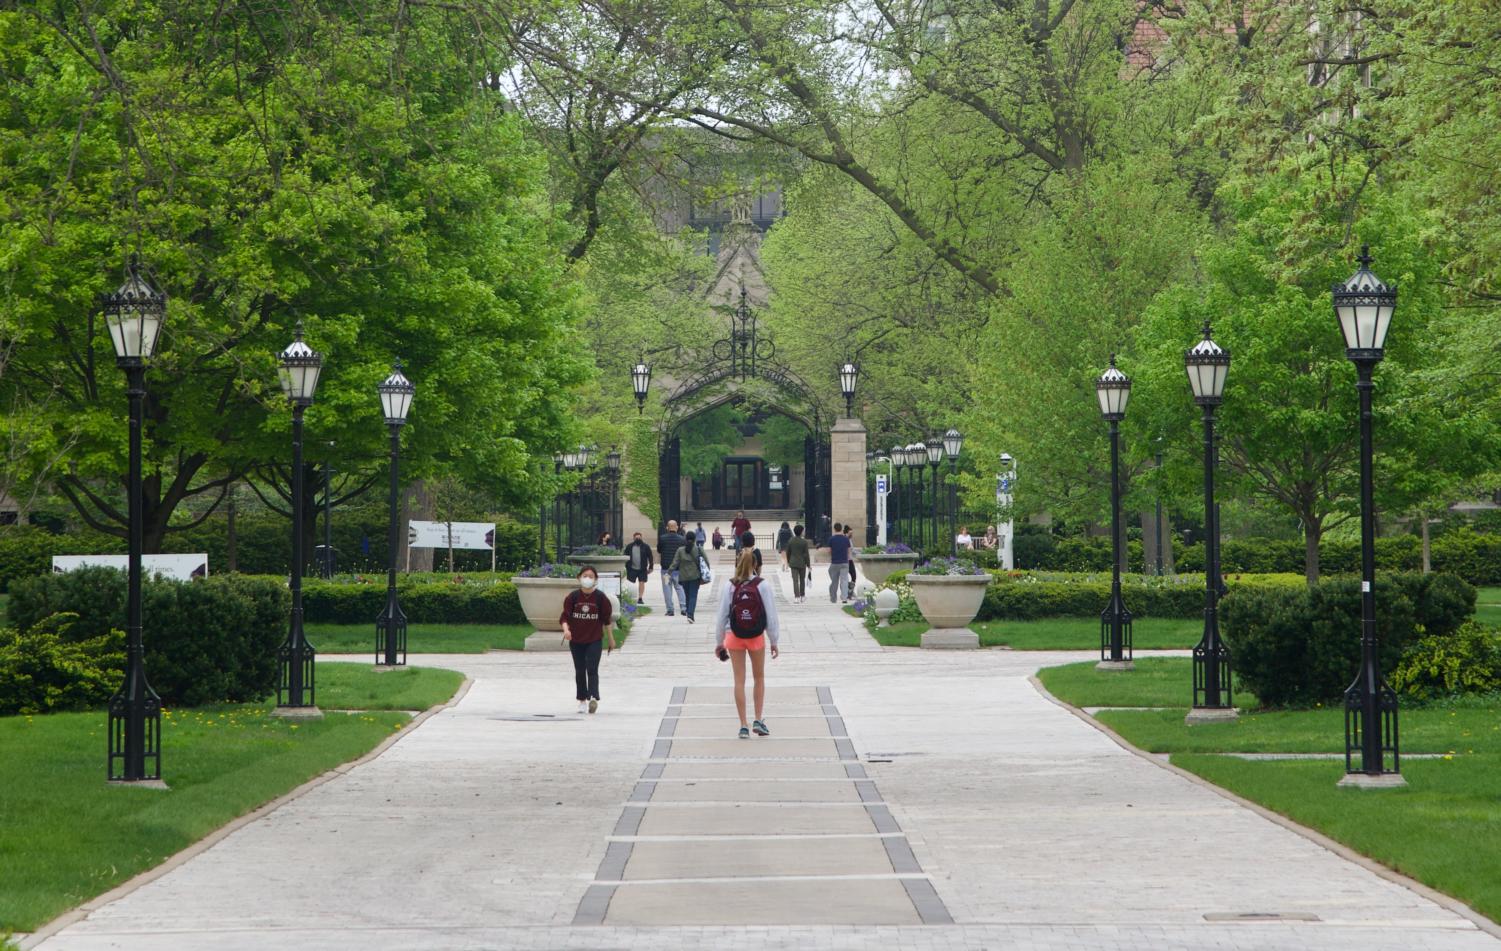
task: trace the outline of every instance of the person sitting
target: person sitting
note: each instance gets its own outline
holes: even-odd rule
[[[957,548],[967,550],[973,550],[974,546],[974,540],[968,531],[967,526],[961,526],[958,534],[955,539]]]

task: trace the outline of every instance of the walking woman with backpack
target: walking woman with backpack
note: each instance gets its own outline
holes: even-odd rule
[[[703,570],[706,566],[702,557],[702,550],[697,541],[695,534],[691,532],[686,535],[684,544],[676,553],[673,566],[679,577],[679,582],[683,592],[683,611],[689,624],[694,623],[699,590],[704,581]]]
[[[715,618],[714,629],[717,639],[715,651],[721,661],[730,660],[733,669],[735,702],[740,722],[738,737],[748,739],[752,730],[759,736],[770,735],[764,719],[766,653],[769,646],[772,658],[778,657],[779,622],[774,595],[761,578],[751,550],[740,551],[731,583],[726,585]],[[754,721],[747,724],[745,683],[747,661],[754,677]]]

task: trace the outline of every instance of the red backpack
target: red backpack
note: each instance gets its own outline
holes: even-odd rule
[[[733,590],[730,609],[730,631],[738,637],[746,639],[754,638],[763,634],[767,627],[765,606],[758,589],[760,578],[754,577],[744,582],[736,583]]]

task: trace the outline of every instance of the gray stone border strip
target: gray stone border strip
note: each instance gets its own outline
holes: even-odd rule
[[[670,702],[673,705],[681,705],[685,703],[688,689],[687,686],[678,686],[673,689]]]
[[[905,835],[898,834],[881,838],[894,873],[901,874],[913,873],[922,874],[922,869]]]
[[[864,779],[869,778],[868,774],[864,765],[857,763],[853,763],[845,762],[844,766],[847,778],[854,779]]]
[[[832,692],[830,687],[824,686],[816,687],[818,700],[820,704],[833,705]]]
[[[589,925],[602,925],[617,886],[591,884],[581,900],[572,922],[574,926]]]
[[[467,675],[454,694],[446,703],[428,709],[415,717],[401,730],[394,733],[361,757],[328,770],[252,811],[225,824],[169,857],[158,865],[140,873],[110,890],[79,905],[30,932],[21,947],[34,947],[63,929],[106,905],[122,898],[143,886],[169,873],[220,842],[239,829],[268,815],[286,804],[376,758],[409,734],[426,720],[442,711],[455,707],[466,696],[474,682]]]
[[[614,828],[612,835],[620,837],[634,836],[638,833],[640,825],[645,816],[645,805],[627,805],[624,809]]]
[[[623,880],[625,868],[629,861],[633,850],[634,844],[628,841],[610,841],[607,846],[606,853],[596,874],[596,878],[602,881],[617,882]]]
[[[1106,725],[1078,708],[1052,695],[1034,674],[1027,678],[1036,691],[1046,700],[1068,711],[1108,737],[1124,750],[1237,804],[1390,882],[1400,885],[1472,922],[1478,929],[1501,939],[1501,925],[1477,912],[1461,901],[1385,866],[1323,834],[1289,819],[1183,768],[1172,765],[1165,756],[1151,754],[1135,746]]]
[[[946,907],[931,881],[925,878],[916,879],[904,878],[902,884],[924,924],[933,925],[954,924],[954,919]]]
[[[640,778],[644,780],[648,779],[653,780],[662,778],[666,764],[660,763],[649,763],[645,768]]]
[[[832,737],[839,738],[848,738],[847,730],[842,718],[837,716],[826,716],[825,718]]]
[[[672,745],[671,739],[657,739],[654,744],[651,756],[652,759],[665,759],[669,757]]]
[[[860,801],[864,803],[878,803],[884,801],[879,793],[873,780],[855,780],[855,786],[860,798]]]
[[[851,740],[846,737],[844,738],[835,738],[835,749],[841,761],[858,761],[858,756],[855,751]]]
[[[653,797],[657,783],[649,781],[638,781],[634,787],[629,797],[628,802],[635,803],[645,803],[650,802]]]
[[[877,832],[882,834],[903,832],[888,808],[885,804],[869,804],[865,808]]]
[[[657,734],[658,738],[670,738],[674,736],[679,720],[674,717],[664,717]]]

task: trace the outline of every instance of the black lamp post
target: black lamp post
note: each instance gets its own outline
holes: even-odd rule
[[[939,468],[944,456],[944,443],[940,437],[930,437],[925,444],[926,459],[931,470],[932,497],[931,502],[931,550],[928,557],[932,557],[940,548]]]
[[[398,468],[401,430],[405,423],[414,397],[415,387],[403,374],[401,363],[397,360],[390,375],[377,386],[390,439],[389,523],[388,532],[388,582],[386,603],[376,622],[377,665],[396,666],[405,665],[407,622],[399,603],[396,583],[400,512]]]
[[[905,464],[904,447],[896,446],[890,450],[889,457],[892,469],[892,490],[890,495],[892,510],[889,514],[892,527],[891,542],[900,542],[905,541],[901,528],[901,505],[900,501],[902,481],[901,477]]]
[[[1096,381],[1097,395],[1102,415],[1109,424],[1111,468],[1112,587],[1110,601],[1101,617],[1101,661],[1097,666],[1103,669],[1124,670],[1133,669],[1131,639],[1131,616],[1123,601],[1120,582],[1120,567],[1122,551],[1122,535],[1119,466],[1119,422],[1124,419],[1131,386],[1131,380],[1115,366],[1115,355],[1111,354],[1110,367]]]
[[[912,478],[909,484],[909,491],[912,497],[911,516],[910,521],[912,525],[913,534],[917,541],[916,547],[920,550],[926,550],[928,543],[926,537],[926,520],[922,515],[922,507],[923,503],[922,492],[924,488],[923,469],[927,459],[925,443],[915,442],[908,445],[908,462],[912,472]]]
[[[1221,593],[1220,529],[1214,491],[1214,477],[1217,460],[1214,426],[1215,408],[1221,403],[1231,355],[1213,341],[1209,324],[1203,326],[1203,340],[1185,353],[1185,365],[1194,400],[1201,408],[1204,433],[1204,487],[1206,539],[1206,580],[1203,636],[1193,652],[1193,704],[1185,719],[1189,724],[1233,719],[1237,716],[1231,700],[1231,676],[1230,653],[1220,636],[1216,609]]]
[[[949,428],[943,436],[944,450],[950,464],[950,471],[948,500],[949,512],[949,533],[951,541],[951,556],[957,557],[956,513],[957,509],[957,490],[954,478],[957,471],[958,456],[962,450],[963,436],[956,428]]]
[[[304,563],[303,538],[304,509],[303,418],[306,408],[311,405],[322,366],[322,355],[310,349],[302,338],[302,327],[299,321],[293,342],[281,353],[279,371],[281,386],[292,407],[292,482],[293,528],[290,585],[292,604],[288,639],[279,652],[280,672],[276,716],[317,716],[314,673],[316,651],[307,641],[304,633],[301,582]]]
[[[560,563],[564,557],[563,547],[562,504],[562,499],[555,492],[553,503],[555,546],[554,556]],[[554,453],[555,477],[561,474],[564,469],[565,459],[565,454],[560,451]]]
[[[632,369],[632,381],[633,389],[638,408],[638,415],[642,414],[649,389],[652,372],[650,366],[646,364],[643,355]]]
[[[846,417],[853,417],[853,403],[858,377],[858,367],[852,361],[846,361],[838,370],[841,391],[846,401]]]
[[[142,490],[142,436],[145,389],[145,363],[153,355],[166,312],[166,297],[143,277],[138,261],[132,256],[123,285],[104,300],[103,312],[117,357],[117,366],[126,373],[129,411],[129,442],[127,484],[128,550],[127,615],[126,620],[127,650],[124,683],[109,701],[107,730],[108,734],[107,779],[112,782],[160,782],[161,703],[146,679],[144,656],[141,588],[143,539]]]
[[[1374,595],[1374,529],[1372,403],[1374,366],[1384,357],[1384,341],[1396,304],[1397,290],[1382,283],[1370,270],[1369,248],[1362,246],[1359,269],[1345,283],[1333,286],[1333,304],[1347,348],[1347,358],[1356,364],[1360,410],[1360,467],[1362,584],[1362,660],[1359,674],[1345,693],[1346,772],[1342,785],[1377,786],[1406,785],[1400,773],[1397,696],[1385,683],[1379,664]],[[1390,769],[1386,767],[1385,756],[1390,752]],[[1354,756],[1358,751],[1360,763],[1357,769]]]
[[[623,548],[623,513],[620,506],[619,483],[621,476],[621,454],[613,445],[605,457],[606,469],[610,492],[607,529],[611,534],[617,547]]]

